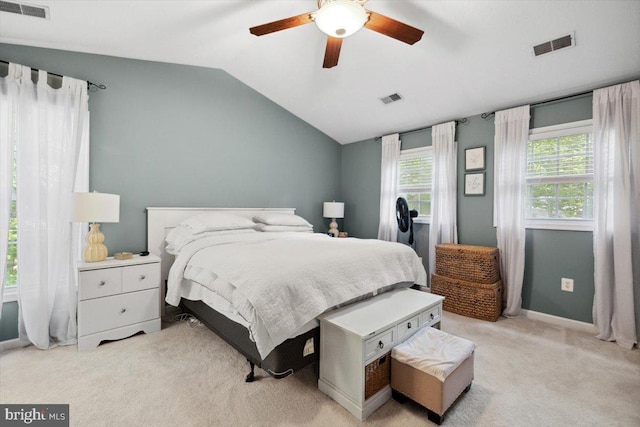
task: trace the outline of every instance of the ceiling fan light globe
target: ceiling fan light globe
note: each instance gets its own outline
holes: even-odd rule
[[[364,8],[358,3],[351,0],[333,0],[335,1],[325,3],[319,10],[315,12],[312,16],[316,24],[321,31],[331,37],[342,38],[347,37],[353,34],[363,27],[367,20],[368,16]]]

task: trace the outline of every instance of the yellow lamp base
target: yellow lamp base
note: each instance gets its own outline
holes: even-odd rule
[[[338,226],[337,222],[335,218],[332,218],[332,220],[329,225],[329,228],[328,233],[330,233],[334,236],[332,237],[339,237],[339,233]]]
[[[100,230],[100,224],[94,224],[96,223],[90,225],[90,231],[86,238],[87,245],[83,251],[83,260],[86,262],[95,262],[104,261],[106,258],[108,253],[107,248],[102,242],[104,241],[104,234]]]

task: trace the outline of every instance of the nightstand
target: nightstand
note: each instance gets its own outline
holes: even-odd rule
[[[160,258],[151,254],[143,257],[137,255],[130,259],[120,260],[109,258],[100,262],[89,262],[77,261],[76,266],[78,278],[78,349],[83,350],[96,347],[104,340],[116,340],[131,336],[138,332],[152,333],[161,330],[160,309]]]
[[[320,373],[318,383],[319,389],[339,403],[360,420],[364,420],[391,397],[390,379],[391,349],[396,345],[403,342],[420,328],[427,326],[439,327],[441,319],[443,297],[436,295],[411,289],[399,289],[320,315]]]

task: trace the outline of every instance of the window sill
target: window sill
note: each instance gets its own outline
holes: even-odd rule
[[[413,221],[416,224],[430,224],[430,217],[416,217],[418,218],[414,218]]]
[[[3,299],[3,303],[12,302],[18,301],[17,300],[17,288],[14,286],[10,286],[12,287],[5,286],[4,294]]]
[[[552,230],[575,231],[584,231],[593,232],[593,221],[557,220],[527,220],[525,223],[525,228],[530,229],[543,229]]]

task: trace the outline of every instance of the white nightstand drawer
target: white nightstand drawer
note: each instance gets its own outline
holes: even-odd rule
[[[128,267],[122,270],[123,292],[127,292],[155,288],[159,287],[160,279],[160,266],[157,262],[150,264],[145,264]]]
[[[394,339],[394,329],[392,328],[375,336],[366,341],[365,346],[365,359],[368,360],[373,357],[377,356],[379,354],[383,354],[389,351],[393,347]]]
[[[409,319],[398,324],[398,342],[402,342],[414,333],[419,329],[419,315],[417,315]]]
[[[122,293],[122,277],[120,268],[109,268],[107,269],[100,269],[80,272],[79,277],[79,300],[84,300]]]
[[[424,325],[428,325],[430,326],[434,324],[439,322],[441,317],[440,306],[436,306],[436,307],[422,313],[423,318],[421,323],[424,327]]]
[[[86,335],[157,318],[159,317],[159,289],[146,290],[96,299],[89,300],[80,302],[78,307],[79,331],[79,335]]]

